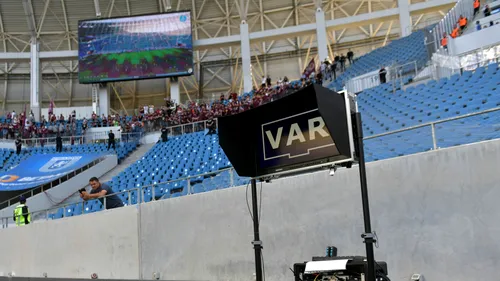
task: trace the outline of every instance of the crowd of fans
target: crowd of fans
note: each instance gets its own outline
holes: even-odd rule
[[[335,80],[337,71],[345,71],[347,61],[351,66],[354,62],[354,54],[350,49],[347,55],[335,55],[333,60],[326,58],[317,69],[314,61],[303,73],[300,81],[291,82],[286,76],[273,83],[270,77],[262,77],[262,83],[259,88],[254,87],[253,92],[239,96],[236,92],[226,95],[222,94],[218,100],[209,102],[190,102],[185,105],[179,105],[167,99],[163,106],[145,105],[141,106],[135,114],[129,116],[116,114],[106,116],[93,113],[91,117],[78,120],[75,110],[65,118],[64,114],[55,115],[52,108],[49,109],[48,118],[42,116],[40,122],[35,122],[33,111],[26,115],[26,111],[18,114],[14,111],[8,113],[4,118],[0,119],[0,138],[13,139],[21,138],[27,140],[38,138],[43,140],[48,138],[53,139],[60,137],[70,137],[73,143],[73,138],[84,136],[88,128],[107,127],[118,127],[122,134],[157,131],[167,127],[174,127],[172,134],[207,127],[200,123],[196,129],[193,125],[181,126],[196,122],[210,120],[214,118],[235,114],[278,99],[303,87],[315,83],[322,84],[324,79]]]
[[[99,117],[94,113],[89,119],[76,120],[76,114],[74,110],[66,119],[62,114],[58,116],[49,112],[48,120],[43,115],[40,122],[35,122],[33,111],[28,116],[23,112],[18,114],[14,111],[8,113],[5,117],[4,122],[0,123],[0,138],[13,139],[20,137],[24,139],[65,137],[75,137],[85,134],[88,128],[98,127],[119,126],[122,133],[133,133],[159,130],[164,127],[177,127],[176,131],[187,130],[192,130],[192,126],[179,126],[191,123],[234,114],[256,107],[284,96],[316,81],[312,75],[299,81],[291,83],[287,77],[281,78],[274,85],[268,76],[260,88],[254,87],[252,94],[238,96],[235,92],[228,95],[222,94],[218,100],[209,103],[197,102],[190,102],[186,105],[175,104],[171,101],[167,100],[165,105],[158,107],[151,105],[144,105],[139,108],[138,113],[130,116],[117,114]]]

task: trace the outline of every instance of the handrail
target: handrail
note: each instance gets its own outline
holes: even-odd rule
[[[494,107],[496,108],[487,109],[482,111],[470,113],[458,116],[448,118],[436,121],[432,121],[424,124],[421,124],[405,128],[399,129],[384,133],[374,135],[362,138],[365,140],[372,139],[385,136],[403,132],[417,129],[429,126],[433,126],[437,124],[453,121],[461,119],[470,117],[498,111],[500,110],[500,107]]]
[[[486,65],[492,61],[499,61],[500,57],[500,52],[495,52],[493,56],[489,58],[485,58],[485,52],[489,52],[489,50],[494,49],[500,46],[500,44],[497,43],[484,46],[463,54],[453,56],[440,54],[441,61],[438,56],[433,57],[432,64],[437,72],[435,74],[437,78],[451,77],[449,76],[456,74],[460,70],[464,70],[469,71],[474,69],[482,65]],[[474,55],[476,60],[473,59]],[[468,61],[469,58],[472,61]]]
[[[85,134],[86,135],[70,136],[61,136],[62,142],[65,143],[71,143],[72,139],[77,143],[77,142],[81,141],[80,144],[84,144],[86,142],[83,140],[100,140],[108,138],[108,134],[103,132],[94,132],[89,135]],[[56,137],[40,137],[42,138],[37,138],[21,139],[22,143],[27,147],[31,147],[43,144],[48,145],[54,144],[56,140]],[[142,132],[138,132],[134,133],[122,133],[119,137],[115,138],[124,142],[123,139],[128,139],[136,137],[138,138],[142,137]],[[10,141],[13,142],[14,140]]]

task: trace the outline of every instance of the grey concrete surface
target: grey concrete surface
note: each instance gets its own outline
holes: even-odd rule
[[[127,157],[119,164],[116,167],[99,178],[101,182],[105,182],[111,180],[113,177],[118,175],[129,166],[131,165],[144,156],[144,154],[150,150],[154,145],[155,143],[151,144],[145,144],[141,145]]]
[[[253,237],[252,226],[245,199],[245,186],[143,204],[139,210],[131,207],[50,222],[39,223],[26,227],[0,230],[0,241],[14,241],[0,244],[0,276],[13,271],[17,276],[38,277],[45,271],[52,277],[87,278],[94,271],[101,278],[138,278],[151,279],[153,272],[160,272],[162,280],[254,280],[254,256],[251,241]],[[498,200],[500,196],[500,140],[496,140],[375,162],[368,164],[368,180],[373,229],[378,233],[380,246],[375,252],[376,259],[387,261],[392,281],[408,280],[413,273],[422,274],[427,281],[442,281],[497,280],[497,270],[500,265],[500,230]],[[333,178],[324,172],[286,178],[263,185],[262,196],[261,238],[263,242],[266,280],[293,280],[289,269],[294,263],[308,260],[314,255],[323,255],[327,245],[337,245],[340,255],[365,255],[365,249],[360,235],[363,231],[360,191],[357,168],[338,170]]]
[[[81,278],[90,279],[91,273],[97,273],[100,279],[135,279],[139,277],[138,249],[137,210],[135,206],[130,206],[111,211],[104,211],[92,214],[27,225],[27,226],[4,229],[0,230],[0,276],[7,276],[11,274],[17,277],[42,277],[45,272],[49,278]]]
[[[496,238],[500,233],[498,202],[499,194],[500,141],[492,141],[381,161],[368,164],[368,179],[373,229],[378,232],[380,247],[375,251],[377,259],[387,261],[391,278],[395,281],[408,280],[413,273],[421,273],[428,280],[495,280],[500,263],[500,242]],[[245,201],[245,188],[241,187],[148,204],[142,209],[142,270],[144,276],[148,276],[157,270],[167,279],[251,280],[254,271],[251,221]],[[334,245],[339,248],[339,255],[364,255],[365,251],[360,235],[363,231],[358,168],[339,170],[333,178],[323,172],[279,180],[263,186],[261,233],[264,249],[266,280],[292,280],[292,274],[288,269],[293,263],[308,260],[314,255],[323,255],[325,246]]]

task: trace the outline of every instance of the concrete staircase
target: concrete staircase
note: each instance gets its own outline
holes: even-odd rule
[[[101,177],[99,178],[100,182],[105,182],[109,181],[115,176],[116,176],[129,166],[134,163],[145,155],[147,151],[149,151],[155,144],[156,143],[153,143],[149,144],[143,144],[134,151],[131,155],[127,157],[117,166],[112,170],[105,174]]]

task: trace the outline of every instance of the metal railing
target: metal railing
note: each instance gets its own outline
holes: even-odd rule
[[[216,171],[205,173],[173,180],[129,189],[125,191],[114,193],[97,199],[75,202],[53,207],[48,209],[39,210],[31,212],[32,222],[43,221],[71,216],[75,216],[75,208],[82,208],[76,212],[79,215],[94,212],[91,205],[93,201],[101,201],[101,205],[99,205],[99,210],[105,210],[107,206],[107,198],[114,195],[121,197],[125,201],[124,206],[146,203],[151,201],[162,200],[164,197],[169,198],[173,196],[177,193],[184,195],[189,195],[195,193],[204,192],[199,190],[195,192],[190,180],[201,178],[203,184],[205,184],[205,180],[209,180],[211,185],[216,187],[209,190],[228,188],[236,185],[238,176],[233,168],[227,168]],[[222,183],[218,187],[213,179],[223,172],[229,172],[229,182]],[[16,224],[13,220],[13,215],[0,218],[2,229]],[[159,187],[161,193],[156,193]],[[186,187],[186,191],[182,190]]]
[[[94,166],[103,161],[105,159],[101,158],[93,161],[92,162],[65,175],[48,183],[41,185],[23,193],[19,194],[14,197],[4,201],[0,203],[0,209],[6,208],[10,206],[19,202],[19,197],[24,196],[25,198],[29,198],[46,191],[68,180],[73,177]]]
[[[459,120],[472,117],[490,113],[500,111],[500,107],[497,107],[489,109],[480,111],[466,114],[458,116],[448,118],[436,121],[429,122],[424,124],[417,125],[384,133],[372,135],[364,138],[366,140],[374,139],[386,136],[393,135],[404,132],[412,131],[417,129],[429,127],[431,133],[432,141],[432,145],[431,149],[435,150],[439,148],[439,145],[436,136],[436,125]]]
[[[104,141],[108,139],[108,134],[104,132],[97,132],[95,133],[88,134],[77,136],[65,136],[61,137],[63,145],[73,145],[93,143],[99,143]],[[56,137],[44,137],[40,138],[21,139],[22,143],[24,147],[53,146],[56,144]],[[142,131],[137,133],[128,133],[117,135],[116,140],[118,142],[134,142],[139,140],[142,136]],[[15,140],[4,140],[4,142],[10,142],[14,143]]]
[[[418,72],[418,63],[416,60],[403,64],[390,66],[386,68],[387,72],[386,79],[387,77],[387,82],[392,82],[394,92],[397,86],[401,86],[405,84],[405,78],[415,77]],[[346,88],[348,92],[354,93],[358,93],[364,90],[375,87],[380,85],[379,71],[377,70],[370,74],[365,74],[357,77],[350,80],[346,83]]]
[[[433,75],[435,79],[448,78],[455,74],[460,74],[464,71],[472,71],[479,67],[485,66],[491,63],[500,63],[500,44],[494,44],[492,45],[484,46],[475,50],[462,54],[459,56],[451,56],[439,54],[435,54],[432,61],[434,74]]]
[[[204,121],[200,121],[184,124],[183,124],[172,126],[167,127],[169,137],[170,136],[172,136],[183,135],[187,133],[200,132],[204,131],[208,128],[207,125],[208,120],[202,120]],[[217,118],[214,118],[215,128],[218,128],[218,123]]]
[[[442,37],[444,33],[448,35],[451,33],[454,27],[458,21],[461,15],[467,18],[470,23],[473,18],[473,4],[474,0],[459,0],[456,4],[432,30],[432,32],[434,35],[434,43],[436,51],[440,48],[440,42]]]

